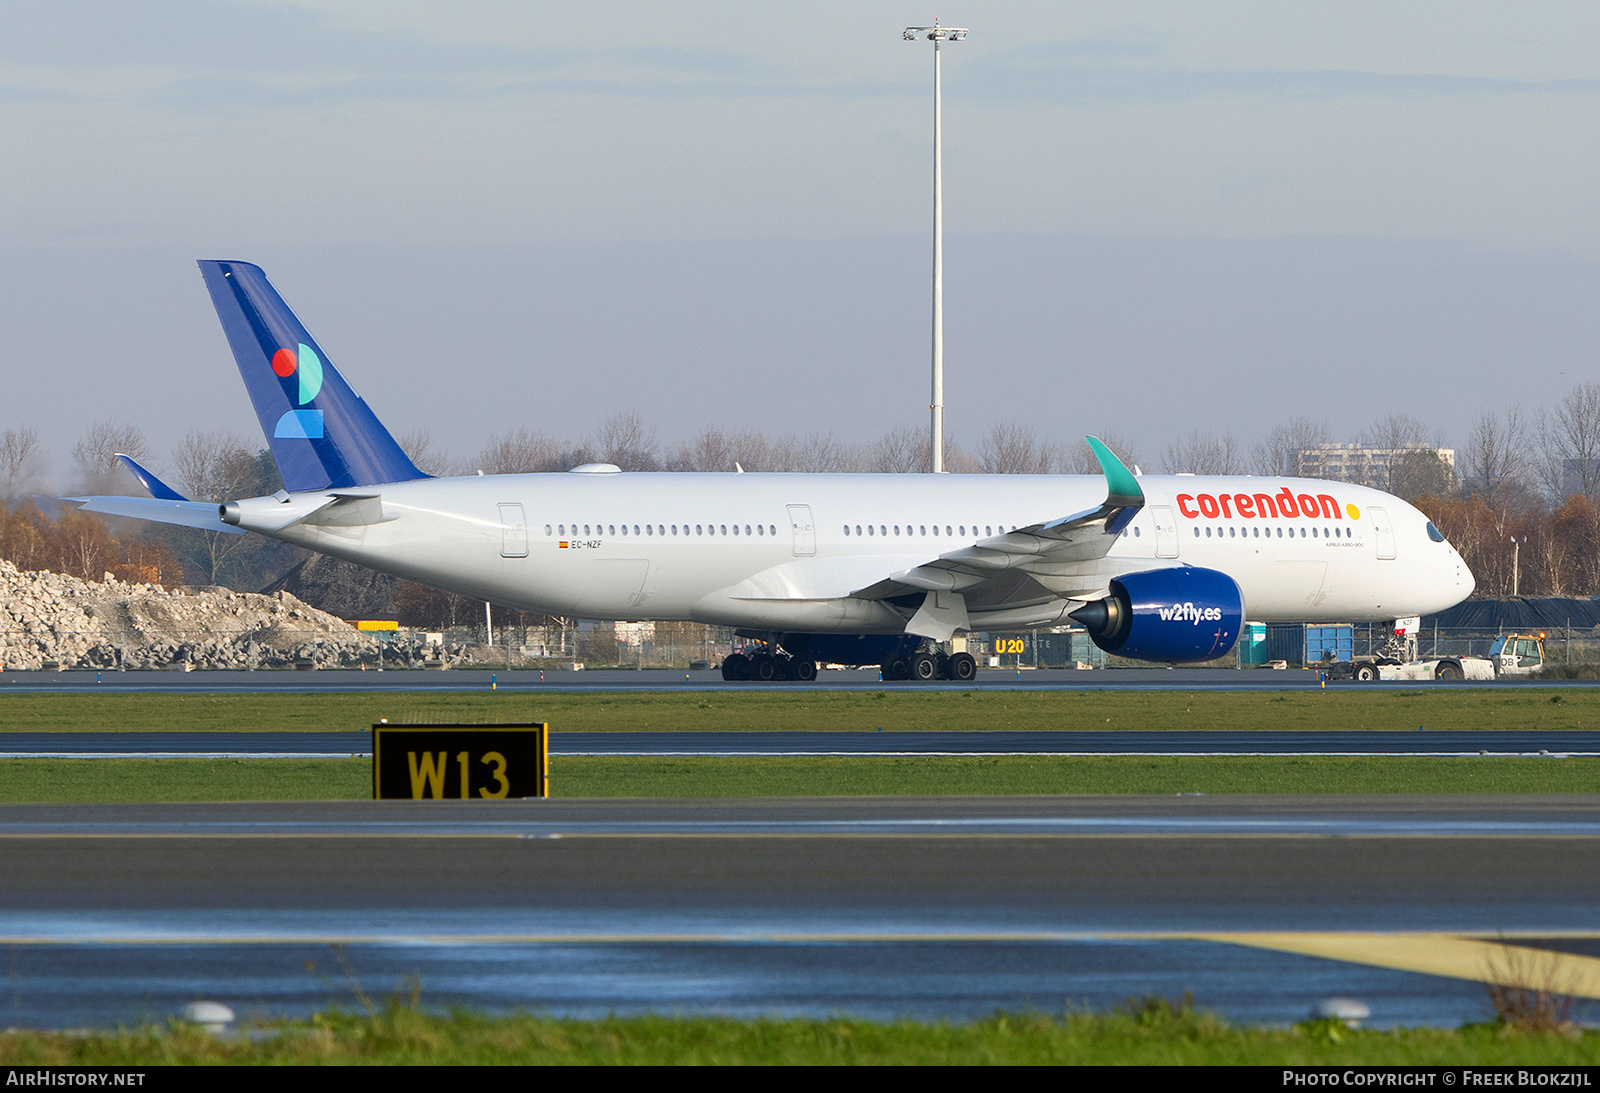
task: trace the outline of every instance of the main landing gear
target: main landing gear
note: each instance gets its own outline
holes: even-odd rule
[[[970,653],[962,652],[948,655],[940,651],[921,650],[908,656],[895,657],[881,665],[881,673],[884,680],[927,682],[938,680],[969,682],[975,678],[977,669],[976,660]]]
[[[759,682],[792,681],[811,682],[817,677],[817,661],[804,656],[794,657],[780,651],[762,649],[758,651],[732,653],[722,662],[722,676],[725,681],[754,681]]]
[[[815,681],[817,674],[817,663],[811,657],[790,655],[777,646],[747,648],[725,657],[721,667],[723,680],[731,682]],[[928,682],[942,680],[969,682],[976,678],[977,664],[975,658],[966,652],[948,654],[936,649],[925,649],[906,655],[895,656],[881,665],[882,678],[886,681]]]

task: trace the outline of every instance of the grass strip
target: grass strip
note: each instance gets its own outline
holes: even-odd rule
[[[1083,729],[1384,730],[1451,729],[1548,730],[1589,729],[1600,722],[1600,689],[1554,689],[1531,684],[1516,689],[1337,687],[1264,692],[1182,691],[921,691],[909,688],[868,691],[826,691],[602,692],[383,693],[198,695],[148,694],[39,695],[0,692],[0,731],[356,731],[384,718],[396,723],[430,721],[548,721],[554,731],[743,730],[820,729],[874,731],[945,729],[992,730]]]
[[[556,757],[552,765],[552,795],[571,798],[1029,794],[1328,793],[1600,793],[1600,758],[1250,757],[1013,757]],[[370,759],[35,759],[0,759],[0,803],[115,803],[366,799],[371,793]]]
[[[399,1005],[371,1015],[319,1014],[306,1023],[277,1025],[278,1036],[222,1039],[186,1025],[81,1035],[29,1032],[0,1033],[0,1065],[301,1064],[661,1064],[688,1065],[792,1064],[829,1065],[922,1064],[1405,1065],[1593,1065],[1600,1061],[1600,1032],[1527,1032],[1496,1024],[1440,1029],[1349,1030],[1333,1022],[1311,1022],[1284,1029],[1238,1027],[1188,1007],[1152,998],[1106,1014],[1008,1015],[963,1024],[829,1020],[643,1016],[584,1021],[525,1016],[434,1015]]]

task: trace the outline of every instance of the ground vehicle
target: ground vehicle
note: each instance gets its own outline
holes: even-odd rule
[[[1395,637],[1376,653],[1323,667],[1330,680],[1344,679],[1365,682],[1379,680],[1442,680],[1487,679],[1534,674],[1544,665],[1543,634],[1509,634],[1495,639],[1488,656],[1467,655],[1421,658],[1415,656],[1415,637],[1407,637],[1408,629],[1397,629]],[[1415,626],[1408,630],[1414,636]]]
[[[1508,634],[1497,638],[1491,647],[1489,659],[1493,662],[1496,676],[1513,676],[1534,674],[1543,668],[1545,661],[1543,643],[1544,633],[1532,634]]]

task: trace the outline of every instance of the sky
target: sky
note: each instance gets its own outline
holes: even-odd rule
[[[1149,454],[1188,431],[1232,432],[1247,446],[1279,421],[1306,413],[1348,440],[1383,413],[1410,413],[1460,443],[1481,410],[1547,405],[1594,374],[1600,308],[1600,6],[1575,3],[1038,3],[586,4],[195,0],[6,2],[0,60],[0,323],[6,336],[0,428],[33,424],[46,432],[56,479],[67,479],[69,445],[96,419],[135,422],[164,453],[192,429],[257,430],[193,262],[200,257],[258,261],[341,369],[397,435],[420,429],[460,456],[510,428],[577,438],[614,412],[639,411],[669,444],[712,424],[871,441],[889,427],[927,418],[932,47],[899,34],[936,16],[972,33],[944,50],[947,428],[969,448],[996,422],[1017,421],[1056,441],[1107,428]]]

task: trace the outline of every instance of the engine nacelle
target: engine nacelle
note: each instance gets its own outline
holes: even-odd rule
[[[1242,626],[1244,611],[1241,589],[1229,575],[1210,569],[1181,566],[1124,575],[1110,583],[1111,596],[1074,611],[1070,617],[1084,626],[1099,649],[1125,657],[1169,664],[1202,662],[1224,656],[1236,645]]]

